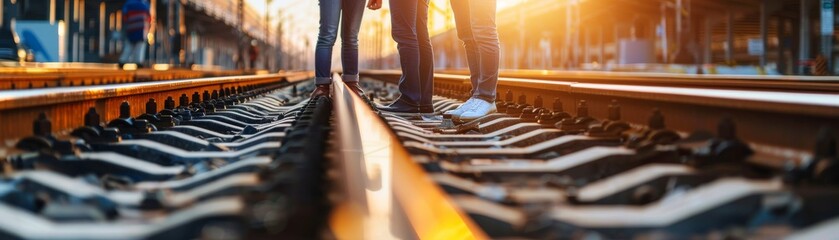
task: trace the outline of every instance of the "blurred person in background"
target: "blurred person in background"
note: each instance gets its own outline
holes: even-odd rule
[[[119,59],[120,67],[127,63],[132,63],[137,64],[139,68],[145,57],[147,37],[151,20],[150,15],[150,8],[147,0],[127,0],[123,7],[123,24],[126,41],[121,55]]]
[[[539,49],[542,53],[542,65],[543,69],[548,69],[552,68],[553,64],[552,59],[552,48],[551,37],[549,32],[543,32],[539,44],[540,49]]]
[[[320,12],[320,25],[315,54],[315,76],[316,89],[312,92],[311,97],[329,96],[332,82],[331,74],[332,50],[337,37],[340,23],[341,30],[342,48],[341,57],[343,69],[342,79],[350,89],[362,96],[363,92],[358,84],[359,79],[358,60],[358,35],[365,5],[365,0],[319,0]],[[372,10],[376,10],[381,8],[381,0],[369,0],[367,7]]]
[[[450,0],[451,6],[454,14],[458,36],[463,43],[466,53],[472,87],[471,93],[472,97],[459,107],[444,113],[451,115],[453,119],[458,119],[462,121],[470,121],[496,112],[495,104],[497,84],[499,75],[500,54],[500,44],[496,24],[496,0]]]
[[[398,84],[401,95],[396,101],[387,106],[378,107],[379,110],[391,112],[408,113],[434,113],[431,99],[433,92],[433,53],[428,28],[428,18],[429,0],[390,0],[392,28],[392,37],[396,41],[401,65],[402,75]]]
[[[250,43],[249,48],[249,53],[248,51],[249,59],[250,69],[255,70],[256,68],[256,62],[258,58],[259,52],[256,40],[252,40]]]

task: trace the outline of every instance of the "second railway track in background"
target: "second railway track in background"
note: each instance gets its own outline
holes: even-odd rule
[[[19,124],[33,121],[42,111],[49,118],[58,120],[51,125],[54,131],[62,131],[84,125],[84,113],[92,107],[102,114],[104,119],[114,119],[121,115],[120,110],[123,101],[134,108],[129,108],[130,115],[136,116],[146,112],[148,106],[152,105],[157,109],[163,109],[171,104],[175,106],[189,105],[193,103],[206,104],[254,88],[267,85],[298,82],[310,78],[311,72],[292,72],[279,74],[200,78],[194,79],[99,85],[56,88],[48,88],[5,91],[0,97],[0,124],[0,139],[18,138],[31,134],[31,130]]]
[[[65,64],[72,67],[63,68],[61,64],[47,68],[25,67],[0,68],[0,90],[34,89],[100,85],[158,81],[191,79],[211,77],[233,76],[246,74],[246,72],[231,70],[199,70],[177,69],[165,64],[158,64],[157,69],[143,69],[124,71],[115,65],[103,64]]]
[[[374,71],[362,73],[367,96],[357,97],[342,85],[333,86],[333,99],[307,99],[312,74],[307,72],[251,76],[235,76],[94,86],[5,91],[0,99],[3,171],[0,212],[34,223],[22,228],[13,221],[0,219],[0,237],[53,239],[72,238],[198,238],[220,233],[247,239],[282,237],[361,239],[405,238],[436,239],[503,238],[572,239],[775,238],[824,239],[837,235],[839,214],[834,201],[839,198],[836,132],[839,127],[839,102],[828,81],[804,81],[798,89],[793,78],[760,83],[739,76],[717,81],[707,76],[582,73],[575,77],[528,72],[506,73],[499,83],[498,113],[465,124],[440,115],[468,98],[469,78],[461,74],[437,74],[435,81],[435,115],[397,115],[376,111],[371,105],[395,99],[398,71]],[[110,230],[131,229],[121,236]]]

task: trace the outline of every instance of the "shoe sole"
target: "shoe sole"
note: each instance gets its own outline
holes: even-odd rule
[[[418,116],[423,115],[428,113],[414,113],[396,112],[392,112],[380,110],[380,112],[384,114],[388,114],[396,116]]]
[[[451,118],[459,117],[462,113],[463,112],[455,113],[447,113],[443,112],[442,114],[452,115],[451,116],[453,117]]]
[[[463,123],[473,121],[480,118],[487,116],[491,114],[497,113],[497,110],[492,110],[494,111],[489,111],[488,113],[481,116],[476,117],[472,118],[461,118],[463,117],[459,115],[457,116],[452,115],[452,119]]]
[[[453,119],[456,117],[458,117],[466,111],[464,110],[462,110],[462,111],[454,113],[451,113],[451,114],[443,112],[442,114],[446,114],[451,115]],[[458,108],[462,107],[463,104],[462,104],[458,106]]]

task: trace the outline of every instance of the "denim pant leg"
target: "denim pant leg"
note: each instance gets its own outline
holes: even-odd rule
[[[477,93],[472,95],[491,102],[495,101],[497,92],[497,84],[499,75],[500,53],[500,44],[496,24],[496,0],[469,0],[473,35],[476,43],[480,58],[480,65],[481,77],[478,82]]]
[[[416,28],[417,24],[417,12],[418,1],[427,1],[425,0],[390,0],[392,29],[392,36],[397,45],[402,73],[401,77],[398,84],[401,95],[400,100],[410,105],[419,106],[421,99],[420,74],[420,51]]]
[[[133,55],[135,62],[135,63],[140,64],[144,63],[146,53],[148,45],[145,41],[141,41],[136,43],[134,48],[133,49]]]
[[[338,34],[338,28],[341,12],[341,0],[319,0],[320,10],[320,24],[317,45],[316,43],[315,58],[315,84],[329,84],[332,82],[331,75],[332,50]]]
[[[134,50],[135,44],[128,40],[125,40],[123,46],[121,55],[118,62],[123,63],[133,63],[132,60],[132,54]]]
[[[341,35],[342,41],[342,58],[343,74],[342,78],[344,82],[358,82],[359,78],[359,64],[358,57],[359,53],[358,35],[365,7],[365,0],[343,0],[342,5]]]
[[[500,62],[500,46],[496,24],[496,0],[461,0],[468,2],[469,25],[477,54],[478,69],[479,75],[477,82],[473,84],[473,96],[490,102],[495,101],[497,88],[498,76],[498,70]],[[470,67],[470,71],[476,71]]]
[[[467,65],[469,69],[472,88],[470,94],[475,95],[478,91],[478,83],[481,78],[480,59],[479,54],[472,31],[472,27],[470,9],[470,0],[453,0],[450,1],[456,25],[456,30],[458,38],[462,41],[465,50],[467,61]]]
[[[417,38],[419,46],[420,60],[419,66],[420,96],[419,106],[423,107],[428,106],[432,106],[434,67],[434,61],[433,50],[428,29],[428,20],[429,0],[419,0],[417,3],[416,26]]]

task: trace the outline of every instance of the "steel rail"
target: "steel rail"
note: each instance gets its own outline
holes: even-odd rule
[[[665,81],[658,77],[645,78],[646,74],[632,74],[628,77],[616,73],[599,76],[605,78],[613,75],[616,79],[593,82],[562,81],[560,77],[500,78],[498,90],[500,100],[505,100],[507,90],[512,91],[516,103],[521,95],[525,95],[527,103],[533,104],[535,96],[540,96],[549,108],[554,99],[559,99],[565,111],[573,113],[580,100],[586,100],[591,117],[605,119],[608,115],[607,106],[615,99],[622,108],[622,120],[632,123],[646,125],[652,109],[659,108],[665,114],[667,127],[678,131],[691,132],[699,130],[714,130],[720,118],[730,117],[736,122],[739,136],[747,141],[769,145],[786,147],[808,151],[815,143],[815,137],[822,126],[831,126],[835,129],[839,128],[839,91],[826,90],[818,93],[805,91],[770,91],[763,87],[755,87],[760,90],[747,90],[755,80],[742,80],[739,89],[720,87],[720,83],[707,76],[691,80],[692,75],[674,74],[694,82],[701,81],[707,84],[689,87],[678,80]],[[453,97],[460,97],[469,91],[471,84],[468,76],[456,74],[435,74],[435,94]],[[396,83],[401,75],[398,71],[366,71],[362,76],[380,80],[390,83]],[[829,81],[814,83],[825,84],[837,88],[839,84]],[[792,80],[785,78],[777,78],[771,81],[787,82]],[[734,80],[725,77],[721,82]],[[632,78],[637,80],[620,80]]]
[[[336,203],[329,225],[338,239],[487,239],[483,231],[474,224],[430,178],[413,159],[388,126],[365,102],[342,84],[334,84],[333,93],[337,146],[335,164],[338,169],[335,180],[339,193],[344,196]]]
[[[515,78],[568,81],[582,83],[593,83],[626,84],[652,86],[674,86],[723,89],[770,90],[776,90],[798,92],[839,92],[839,77],[827,76],[795,76],[773,75],[743,75],[721,74],[690,74],[668,73],[632,72],[577,71],[533,70],[501,70],[500,77]],[[445,70],[438,73],[461,75],[468,75],[468,71],[460,70]]]
[[[252,76],[236,76],[148,82],[104,85],[38,89],[0,91],[0,139],[11,139],[18,138],[32,134],[30,124],[42,112],[52,119],[52,129],[57,132],[84,125],[83,117],[90,107],[95,107],[105,120],[116,119],[119,115],[119,107],[122,102],[127,102],[132,106],[131,111],[132,116],[142,114],[149,99],[154,98],[160,108],[168,96],[177,100],[183,93],[191,98],[193,93],[211,92],[226,88],[235,88],[269,84],[296,83],[314,76],[311,72],[289,72],[287,73]]]
[[[207,77],[214,77],[244,75],[244,72],[232,71],[198,71],[183,69],[155,70],[151,69],[146,69],[126,71],[116,69],[106,68],[95,69],[89,68],[78,69],[78,68],[61,69],[49,68],[8,68],[6,69],[0,69],[0,90],[24,89],[97,85],[123,83],[185,79],[189,79]]]

